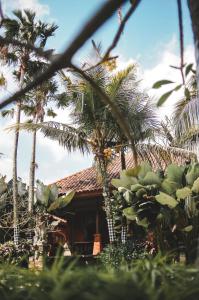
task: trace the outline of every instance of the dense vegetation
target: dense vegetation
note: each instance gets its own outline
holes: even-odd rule
[[[157,88],[167,84],[175,84],[173,88],[159,99],[158,106],[162,105],[172,93],[181,89],[184,91],[183,98],[177,103],[172,120],[160,123],[158,119],[156,109],[148,95],[139,87],[135,64],[121,71],[117,71],[117,58],[111,58],[110,51],[103,53],[100,46],[92,42],[94,60],[83,62],[82,68],[73,65],[66,54],[56,56],[53,50],[45,50],[48,39],[56,34],[57,26],[38,21],[34,12],[27,10],[14,12],[12,19],[3,16],[0,4],[0,58],[3,63],[12,68],[14,77],[20,89],[31,84],[33,88],[27,88],[26,92],[15,98],[16,105],[7,110],[1,111],[2,117],[15,115],[15,125],[10,128],[14,131],[13,173],[12,180],[7,182],[5,176],[0,176],[0,239],[0,299],[26,299],[123,299],[127,298],[140,300],[145,299],[164,300],[171,299],[199,299],[198,241],[199,237],[199,165],[196,161],[196,155],[183,149],[196,151],[199,133],[198,128],[198,62],[195,70],[192,64],[184,63],[183,50],[182,1],[178,0],[181,58],[181,67],[171,66],[181,71],[182,83],[177,84],[169,80],[160,80],[152,87]],[[77,261],[65,261],[64,256],[48,268],[48,233],[52,230],[56,231],[58,222],[65,222],[57,216],[59,211],[71,201],[74,195],[74,190],[60,197],[57,185],[46,186],[40,181],[35,182],[37,133],[39,129],[45,136],[57,141],[70,151],[77,149],[94,155],[95,166],[102,183],[105,210],[111,244],[94,260],[95,266],[83,266]],[[32,150],[29,171],[29,184],[28,189],[18,176],[18,145],[21,128],[32,132]],[[50,105],[53,101],[53,107],[71,110],[72,125],[55,122],[44,122],[46,116],[55,117],[55,112]],[[120,179],[113,179],[112,184],[116,189],[111,193],[108,170],[108,166],[118,154],[121,159],[121,168]],[[188,1],[193,23],[194,39],[198,41],[197,11],[199,7],[192,0]],[[37,270],[27,270],[29,256],[46,258],[46,262]],[[126,170],[125,154],[128,149],[132,149],[135,168]],[[189,158],[184,165],[171,164],[173,153],[179,156]],[[112,0],[104,8],[104,14],[109,10],[115,11],[123,2],[117,1],[115,9]],[[130,15],[141,1],[130,1],[130,10],[123,20],[128,20]],[[35,84],[35,77],[40,71],[47,74]],[[160,169],[155,171],[150,164],[152,156]],[[3,73],[0,77],[0,86],[7,86]],[[124,25],[122,20],[116,38],[121,36]],[[24,124],[20,124],[22,114],[29,118]],[[59,93],[59,84],[64,88],[64,92]],[[70,62],[63,64],[62,59]],[[147,162],[140,164],[140,160]],[[57,67],[53,69],[54,62]]]
[[[91,300],[96,299],[119,300],[124,299],[147,300],[171,299],[180,300],[196,300],[199,296],[199,289],[198,285],[199,275],[199,270],[192,268],[188,268],[178,265],[167,265],[164,259],[157,259],[151,260],[138,260],[130,268],[123,264],[123,267],[116,271],[109,269],[102,269],[98,267],[76,268],[73,263],[63,270],[60,263],[55,264],[51,270],[47,269],[39,273],[23,269],[19,269],[8,266],[1,266],[0,295],[1,299],[17,300],[24,299],[36,300],[51,299],[74,299]]]

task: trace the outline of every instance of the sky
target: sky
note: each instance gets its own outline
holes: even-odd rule
[[[168,89],[168,87],[155,91],[151,89],[154,82],[161,79],[170,79],[179,82],[181,79],[177,71],[169,67],[169,65],[179,65],[180,60],[179,53],[179,38],[176,0],[143,0],[127,24],[118,45],[111,54],[119,56],[118,63],[118,68],[121,69],[131,63],[137,63],[139,70],[139,76],[142,88],[156,101],[160,95]],[[54,38],[50,39],[47,47],[55,49],[59,53],[66,47],[82,27],[86,21],[96,10],[100,5],[109,0],[14,0],[2,0],[3,10],[6,15],[12,16],[12,9],[31,9],[36,11],[37,18],[50,23],[56,23],[59,27]],[[55,142],[48,139],[39,134],[37,146],[37,166],[36,177],[46,183],[50,183],[92,165],[92,156],[82,156],[79,152],[69,153]],[[0,153],[5,154],[0,161],[0,174],[7,175],[8,179],[12,177],[12,156],[13,134],[5,131],[5,128],[14,122],[7,117],[6,119],[0,119]],[[18,175],[27,182],[28,178],[31,146],[31,133],[21,133],[20,137],[18,171]],[[188,9],[186,4],[187,0],[182,0],[183,8],[184,35],[185,51],[185,62],[189,63],[194,61],[193,39],[192,35],[190,19]],[[98,43],[101,42],[103,49],[106,49],[110,44],[119,25],[117,12],[92,38]],[[166,115],[171,115],[173,105],[181,95],[175,93],[163,107],[156,112],[162,119]],[[11,70],[0,64],[0,71],[7,79],[7,90],[11,93],[17,88],[16,83],[12,80]],[[88,41],[78,52],[74,58],[75,63],[80,64],[89,54],[91,47],[91,41]],[[56,120],[66,123],[68,122],[68,110],[57,111]],[[9,94],[4,90],[0,90],[0,100]],[[122,7],[122,14],[124,15],[130,4]]]

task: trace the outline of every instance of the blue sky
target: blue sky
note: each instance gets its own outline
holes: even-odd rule
[[[177,34],[178,36],[177,1],[173,0],[143,0],[139,7],[129,21],[126,27],[119,44],[115,52],[119,52],[121,54],[127,59],[139,57],[140,61],[144,67],[150,67],[158,61],[157,52],[161,47],[170,41],[172,35]],[[78,31],[80,26],[82,26],[89,16],[98,8],[100,4],[107,1],[97,0],[72,0],[74,1],[62,0],[57,1],[49,0],[40,2],[50,6],[50,15],[59,26],[56,37],[52,42],[52,46],[58,49],[62,49]],[[93,37],[95,41],[101,42],[105,49],[110,43],[110,41],[118,27],[118,19],[117,14],[104,25]],[[192,37],[189,14],[186,3],[186,0],[182,0],[183,5],[184,23],[185,24],[184,28],[185,44],[188,44],[192,42]],[[81,56],[87,55],[90,45],[89,41],[86,46],[79,54]],[[129,6],[129,3],[122,10],[123,15]]]
[[[129,63],[135,61],[139,64],[143,80],[143,86],[149,89],[156,80],[164,78],[179,78],[175,71],[170,69],[169,64],[179,64],[179,51],[177,9],[176,0],[142,0],[140,5],[127,24],[117,47],[113,53],[120,56],[119,63],[121,67]],[[55,48],[58,53],[65,48],[87,19],[102,3],[109,0],[18,0],[2,0],[5,13],[10,15],[12,9],[19,8],[31,8],[37,11],[37,17],[49,22],[55,22],[59,27],[55,37],[50,40],[48,47]],[[66,150],[57,145],[57,143],[44,138],[40,135],[38,139],[37,162],[39,167],[37,171],[37,177],[48,183],[91,165],[92,161],[92,157],[83,157],[78,153],[68,154]],[[10,120],[0,120],[0,151],[5,154],[4,158],[0,162],[0,173],[11,176],[12,158],[12,146],[13,138],[12,134],[8,134],[2,129],[10,123]],[[19,154],[19,175],[27,181],[30,156],[31,142],[31,138],[29,134],[25,133],[21,134]],[[101,42],[104,49],[109,45],[118,27],[118,17],[117,14],[111,19],[92,37],[97,42]],[[185,48],[185,58],[188,62],[193,61],[193,45],[190,20],[186,0],[182,0],[183,5]],[[91,46],[90,40],[77,54],[74,59],[77,63],[82,61],[89,53]],[[0,66],[0,73],[2,72],[8,76],[8,87],[12,92],[14,84],[11,79],[9,71],[3,66]],[[58,115],[57,121],[67,122],[68,111],[61,111]],[[167,104],[164,109],[164,114],[171,110],[171,106]],[[122,8],[123,15],[130,4]]]

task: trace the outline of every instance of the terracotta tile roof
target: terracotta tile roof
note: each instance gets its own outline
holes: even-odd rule
[[[100,183],[100,179],[97,177],[97,173],[95,167],[90,167],[74,174],[68,176],[64,178],[57,181],[56,183],[60,188],[60,193],[64,193],[69,190],[72,189],[76,191],[76,196],[81,196],[85,195],[89,193],[101,194],[102,187]],[[165,159],[159,158],[157,161],[157,151],[151,152],[147,152],[148,147],[145,154],[142,148],[142,153],[144,153],[144,157],[140,155],[138,159],[139,163],[147,158],[151,163],[151,164],[154,169],[158,169],[160,168],[165,169],[166,165],[172,162],[179,164],[183,163],[187,159],[194,154],[188,151],[187,154],[183,154],[179,155],[179,153],[174,153]],[[121,171],[120,157],[116,157],[109,165],[108,170],[110,180],[115,177],[119,177],[120,169]],[[126,165],[127,169],[134,167],[134,162],[133,158],[132,153],[128,152],[126,155]],[[164,151],[164,156],[168,152],[166,148]]]

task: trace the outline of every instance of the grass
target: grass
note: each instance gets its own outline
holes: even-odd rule
[[[24,299],[31,300],[43,300],[47,299],[58,300],[64,299],[65,300],[113,300],[131,299],[136,300],[171,300],[194,300],[199,299],[199,270],[194,268],[177,265],[168,265],[162,257],[150,260],[145,259],[134,262],[130,268],[124,265],[118,270],[103,268],[99,266],[93,267],[78,267],[72,262],[66,269],[62,267],[62,261],[57,261],[52,267],[41,272],[36,272],[8,265],[0,265],[0,300],[20,300]]]

